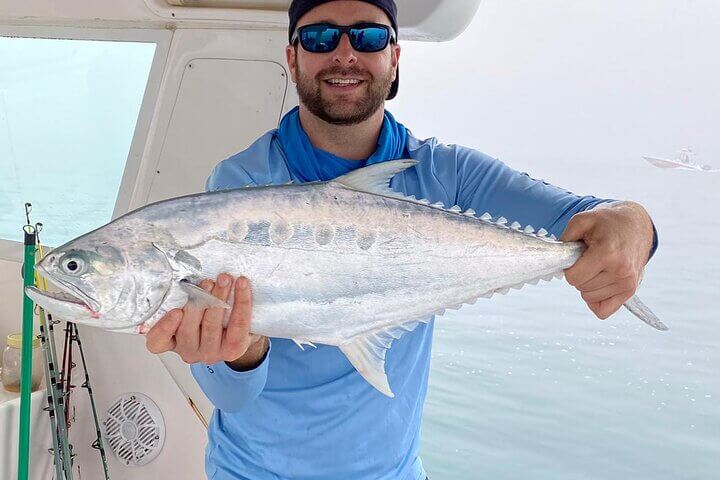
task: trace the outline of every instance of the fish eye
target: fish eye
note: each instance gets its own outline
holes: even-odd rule
[[[83,260],[79,258],[70,257],[63,260],[61,265],[66,274],[77,275],[84,271],[85,264]]]

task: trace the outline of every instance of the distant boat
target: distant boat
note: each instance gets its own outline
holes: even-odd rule
[[[703,164],[699,164],[694,161],[695,153],[691,148],[683,148],[674,154],[672,159],[649,156],[643,156],[644,159],[653,165],[659,168],[672,169],[678,169],[711,172],[720,172],[720,169],[716,169],[709,165]]]

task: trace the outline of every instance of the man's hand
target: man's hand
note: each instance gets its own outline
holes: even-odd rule
[[[571,219],[559,240],[566,241],[584,241],[588,248],[577,262],[571,267],[565,270],[565,276],[568,282],[580,291],[583,299],[598,318],[605,319],[618,310],[635,292],[641,279],[643,269],[648,259],[653,240],[652,223],[648,214],[641,205],[631,202],[623,202],[611,204],[601,204],[592,210],[576,214]]]
[[[249,282],[245,277],[239,277],[234,283],[234,300],[227,328],[222,328],[226,309],[220,308],[199,309],[188,303],[183,309],[173,309],[166,314],[146,333],[146,346],[149,351],[157,354],[173,350],[188,364],[202,362],[209,365],[225,360],[232,369],[241,371],[252,369],[260,363],[268,349],[268,341],[266,337],[250,334],[252,298]],[[220,274],[215,282],[207,279],[200,283],[201,288],[226,302],[233,287],[233,278],[226,274]]]

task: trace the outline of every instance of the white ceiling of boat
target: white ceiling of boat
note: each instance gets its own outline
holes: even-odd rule
[[[4,0],[0,18],[0,24],[76,26],[92,27],[177,28],[253,28],[284,29],[287,25],[286,0],[127,0],[120,2],[113,0],[64,0],[60,2],[53,0]],[[478,9],[481,0],[397,0],[401,38],[408,40],[442,41],[454,38],[466,28]],[[196,4],[202,1],[207,1],[211,4],[233,4],[252,8],[215,8],[173,5],[169,2],[180,4]]]

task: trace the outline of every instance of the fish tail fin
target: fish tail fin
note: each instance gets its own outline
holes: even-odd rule
[[[635,295],[623,304],[631,313],[644,322],[657,330],[666,331],[670,329]]]

